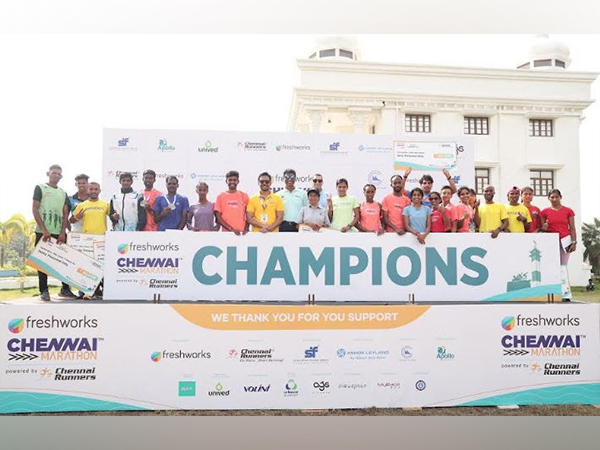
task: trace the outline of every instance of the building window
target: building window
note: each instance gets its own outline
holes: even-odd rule
[[[475,135],[489,135],[488,121],[488,117],[464,117],[464,134]]]
[[[552,60],[550,59],[546,59],[542,60],[535,60],[534,63],[534,67],[539,67],[552,66]]]
[[[375,125],[371,125],[370,130],[370,134],[374,134],[372,135],[376,134],[376,127]]]
[[[421,115],[407,114],[405,118],[405,132],[430,133],[431,131],[431,115]]]
[[[309,58],[310,59],[312,59],[316,57],[316,52],[312,54],[311,54]]]
[[[353,52],[347,50],[339,49],[339,56],[341,57],[345,57],[351,59],[353,59]]]
[[[535,196],[547,196],[550,191],[554,188],[554,171],[550,170],[530,170],[530,180]]]
[[[490,169],[486,168],[475,168],[475,185],[476,185],[475,189],[477,193],[483,195],[486,186],[490,185]]]
[[[544,119],[529,119],[529,136],[540,137],[553,137],[553,124],[552,120]]]
[[[530,63],[528,62],[529,63],[525,63],[517,67],[517,69],[530,69]]]
[[[565,68],[566,66],[564,61],[559,60],[555,60],[555,66]]]
[[[325,50],[321,50],[319,53],[319,55],[322,59],[322,57],[332,57],[336,56],[336,52],[335,49],[329,49]]]

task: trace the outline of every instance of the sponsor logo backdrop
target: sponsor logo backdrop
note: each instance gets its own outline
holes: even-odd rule
[[[165,176],[172,174],[180,178],[180,194],[188,196],[193,203],[197,198],[194,187],[202,180],[210,186],[209,198],[213,199],[226,188],[224,176],[228,170],[240,171],[240,189],[251,195],[258,191],[257,179],[259,172],[268,171],[273,177],[273,190],[284,189],[283,172],[288,167],[295,168],[298,176],[297,186],[305,189],[312,186],[311,176],[316,172],[324,174],[324,190],[336,194],[335,180],[342,177],[349,179],[349,193],[363,199],[362,188],[367,182],[377,186],[376,199],[380,200],[391,191],[389,179],[395,172],[393,147],[400,137],[389,135],[352,135],[216,131],[104,129],[103,190],[106,197],[119,190],[118,177],[122,171],[134,172],[134,189],[143,189],[142,174],[145,169],[154,169],[157,173],[156,188],[165,192]],[[456,143],[457,163],[450,171],[457,185],[474,186],[474,155],[473,142],[469,137],[436,138],[436,141]],[[434,177],[436,190],[448,183],[441,171],[412,171],[406,188],[416,187],[422,174],[429,173]],[[431,141],[426,137],[410,137],[409,141]],[[415,159],[415,163],[423,162],[419,159]]]
[[[0,413],[47,411],[148,409],[281,409],[577,403],[594,404],[600,403],[600,305],[537,305],[507,304],[476,307],[467,305],[401,306],[309,306],[203,305],[6,305],[0,308],[0,367],[2,379],[0,390]]]

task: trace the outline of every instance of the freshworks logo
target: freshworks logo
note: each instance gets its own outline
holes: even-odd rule
[[[503,318],[501,322],[501,325],[504,330],[509,331],[513,329],[515,325],[515,319],[512,315],[507,317]]]
[[[162,354],[159,350],[159,352],[153,352],[151,355],[151,360],[155,362],[159,362],[162,358]]]
[[[13,319],[9,321],[8,326],[9,331],[12,333],[18,334],[19,333],[23,330],[24,326],[24,319],[20,318],[16,318],[18,319]]]
[[[117,249],[120,254],[126,254],[129,250],[129,244],[127,243],[121,243],[123,244],[119,244]]]

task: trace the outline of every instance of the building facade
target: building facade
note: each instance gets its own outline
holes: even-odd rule
[[[564,204],[575,210],[580,245],[568,264],[572,285],[585,285],[589,276],[589,267],[583,261],[583,247],[580,240],[581,230],[579,126],[585,110],[591,103],[591,85],[598,75],[594,73],[568,71],[570,49],[542,34],[536,38],[529,51],[529,59],[514,69],[506,69],[364,62],[360,60],[360,52],[354,39],[346,37],[329,37],[319,40],[315,51],[309,58],[296,61],[300,72],[300,85],[294,89],[288,125],[288,131],[309,132],[389,134],[407,137],[428,135],[432,137],[470,135],[475,141],[475,187],[479,194],[488,183],[496,187],[496,202],[506,202],[505,192],[512,186],[533,186],[536,196],[534,203],[541,208],[548,206],[547,192],[556,187],[562,191]]]

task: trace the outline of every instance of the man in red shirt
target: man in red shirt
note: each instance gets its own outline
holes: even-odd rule
[[[394,232],[400,235],[406,234],[402,212],[405,207],[411,204],[411,201],[407,197],[403,195],[404,183],[402,176],[398,175],[392,176],[390,181],[393,192],[385,197],[382,202],[383,220],[386,230],[386,232]]]
[[[228,187],[228,191],[222,193],[217,196],[214,208],[217,222],[222,227],[222,231],[228,231],[233,232],[237,235],[247,234],[248,230],[248,224],[246,218],[246,209],[249,202],[249,198],[247,194],[236,189],[239,183],[239,172],[231,170],[226,175],[226,183]]]
[[[154,206],[157,198],[163,195],[160,191],[154,189],[154,185],[156,178],[156,174],[154,170],[148,169],[143,172],[143,182],[145,187],[143,191],[140,192],[144,198],[141,204],[145,209],[146,213],[146,224],[142,230],[143,231],[158,231],[158,226],[154,219]]]

